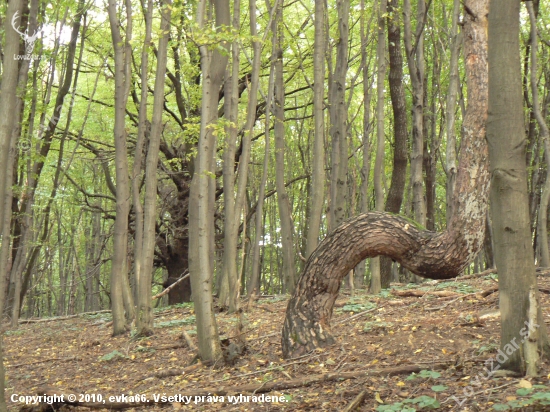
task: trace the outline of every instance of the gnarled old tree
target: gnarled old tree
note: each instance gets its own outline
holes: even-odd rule
[[[341,282],[348,272],[364,259],[381,255],[389,256],[417,275],[433,279],[446,279],[458,276],[476,255],[483,245],[485,220],[489,187],[488,157],[485,130],[487,115],[488,81],[487,52],[487,22],[488,0],[466,0],[465,4],[464,45],[468,87],[468,108],[463,124],[463,133],[455,192],[452,199],[454,214],[446,231],[439,233],[419,229],[414,222],[396,215],[380,212],[365,213],[349,220],[330,233],[309,258],[293,295],[288,304],[282,335],[282,348],[285,357],[297,356],[316,348],[333,344],[335,340],[331,333],[330,322],[333,306],[338,294]]]

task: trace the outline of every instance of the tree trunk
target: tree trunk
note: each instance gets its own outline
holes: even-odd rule
[[[326,14],[324,1],[315,1],[315,7],[314,26],[315,34],[313,58],[314,72],[313,99],[314,97],[314,136],[312,160],[312,173],[310,195],[311,202],[307,234],[306,257],[309,257],[318,245],[324,201],[325,173],[324,130],[324,94],[325,72],[325,16]]]
[[[164,91],[167,60],[167,52],[171,20],[172,0],[164,0],[161,4],[161,23],[160,28],[162,35],[159,40],[154,95],[152,122],[146,161],[144,212],[143,243],[141,251],[142,257],[140,278],[138,283],[137,332],[138,336],[148,336],[153,334],[153,318],[151,298],[152,292],[152,276],[155,269],[153,264],[156,239],[157,195],[157,172],[161,134],[163,126],[162,121],[162,114],[164,106]]]
[[[141,54],[140,76],[141,86],[141,91],[139,108],[138,127],[136,143],[134,152],[133,169],[131,178],[132,192],[132,198],[134,213],[134,265],[133,276],[136,286],[134,295],[137,302],[139,299],[139,286],[141,283],[143,255],[143,244],[144,214],[143,207],[140,196],[140,183],[142,175],[143,151],[146,135],[147,124],[148,90],[149,49],[151,44],[152,32],[153,4],[153,0],[147,0],[147,8],[144,12],[144,18],[146,27]],[[145,7],[145,2],[143,2],[141,7]]]
[[[5,209],[11,206],[5,204],[6,192],[11,183],[8,179],[8,157],[12,143],[12,133],[14,125],[14,112],[16,101],[16,93],[18,74],[18,61],[14,56],[19,52],[20,36],[15,32],[11,26],[12,19],[16,13],[21,13],[23,2],[20,0],[13,0],[8,3],[4,27],[5,42],[1,88],[0,93],[0,236],[4,233],[4,217]],[[0,411],[6,411],[7,409],[4,395],[5,383],[5,379],[2,344],[3,332],[0,336]],[[3,307],[4,294],[2,289],[2,295],[0,298],[0,311]]]
[[[348,156],[347,143],[348,116],[345,96],[346,86],[346,77],[348,69],[349,10],[349,0],[336,0],[338,19],[338,31],[339,37],[336,43],[337,52],[335,69],[330,78],[329,95],[330,134],[332,139],[330,196],[331,205],[330,210],[331,218],[329,222],[331,231],[346,219],[347,185]]]
[[[279,214],[280,218],[283,265],[283,273],[286,292],[293,293],[296,281],[296,272],[294,258],[294,250],[293,227],[291,211],[288,194],[284,182],[284,174],[285,162],[284,158],[285,144],[285,136],[284,111],[285,99],[283,69],[283,0],[280,0],[277,6],[276,16],[273,22],[273,30],[274,42],[276,45],[275,57],[274,86],[274,102],[273,109],[275,121],[274,129],[275,145],[276,177],[276,185]]]
[[[366,213],[369,209],[369,192],[368,188],[371,162],[371,158],[370,154],[371,148],[370,136],[372,129],[370,122],[371,110],[372,86],[372,78],[369,78],[370,60],[367,60],[368,31],[366,21],[365,1],[361,0],[361,15],[360,19],[361,39],[362,48],[361,53],[363,72],[363,108],[362,137],[362,153],[361,178],[361,186],[360,190],[361,196],[361,212]],[[356,281],[356,286],[361,286],[364,282],[366,267],[366,262],[362,261],[357,267],[355,271]]]
[[[238,228],[240,217],[235,216],[235,160],[238,131],[238,89],[240,62],[240,52],[239,43],[236,39],[232,44],[232,58],[231,71],[226,76],[224,90],[224,115],[227,119],[225,145],[223,156],[223,179],[224,201],[224,226],[223,267],[219,291],[219,298],[220,304],[225,306],[229,304],[230,297],[229,282],[230,278],[234,283],[237,276],[237,256]],[[240,0],[235,0],[233,7],[233,29],[237,31],[240,29]]]
[[[114,226],[112,267],[111,274],[111,294],[113,325],[113,336],[119,335],[125,332],[126,328],[125,324],[124,284],[128,276],[127,258],[128,236],[128,218],[130,206],[129,202],[130,196],[129,190],[128,159],[125,123],[125,113],[131,79],[130,53],[131,29],[132,14],[130,1],[126,0],[126,35],[124,41],[120,32],[117,8],[117,1],[109,0],[108,9],[109,19],[114,50],[115,68],[115,122],[114,129],[115,151],[116,181],[116,218]]]
[[[375,210],[380,211],[384,210],[384,194],[382,182],[382,175],[384,166],[385,146],[385,126],[384,122],[385,90],[386,59],[385,34],[385,26],[387,10],[387,0],[381,0],[378,12],[378,34],[377,57],[377,102],[376,109],[377,131],[377,144],[374,173]],[[376,294],[380,293],[381,289],[380,257],[374,257],[371,261],[371,276],[370,293]]]
[[[389,256],[417,275],[434,279],[446,279],[458,276],[473,259],[482,246],[489,185],[488,158],[485,137],[485,125],[487,113],[487,59],[486,24],[487,6],[485,1],[468,0],[464,8],[474,11],[477,17],[465,13],[465,62],[468,80],[468,109],[463,125],[464,131],[453,206],[456,211],[446,232],[438,233],[422,230],[413,222],[399,216],[378,212],[365,213],[349,220],[334,231],[323,241],[308,260],[295,292],[288,305],[282,335],[282,349],[285,357],[297,356],[318,347],[335,343],[330,327],[333,305],[337,297],[342,278],[363,259],[380,255]]]
[[[525,155],[526,140],[525,136],[521,78],[519,33],[520,27],[520,0],[493,1],[491,3],[489,18],[489,114],[487,125],[487,139],[489,146],[491,182],[491,195],[490,195],[496,265],[499,275],[501,321],[501,348],[508,355],[502,367],[524,374],[527,368],[523,350],[509,351],[509,347],[517,341],[519,343],[530,342],[525,332],[530,335],[533,327],[538,335],[543,329],[537,329],[539,325],[545,328],[539,308],[538,325],[530,323],[528,313],[530,308],[529,291],[531,287],[536,287],[536,278],[530,228]]]
[[[404,16],[405,46],[412,87],[413,121],[413,135],[411,161],[411,184],[413,192],[413,199],[412,203],[415,219],[422,226],[426,227],[426,215],[423,186],[423,170],[422,172],[424,139],[423,132],[424,108],[423,104],[424,94],[424,38],[423,34],[425,14],[425,0],[418,0],[417,5],[417,19],[414,37],[416,41],[413,45],[413,36],[411,26],[411,7],[410,0],[404,0]]]
[[[260,242],[263,238],[264,218],[264,212],[265,192],[268,176],[268,170],[271,153],[270,144],[270,130],[271,126],[270,121],[272,107],[274,88],[274,78],[275,62],[273,58],[270,67],[268,86],[268,92],[266,102],[265,125],[265,144],[263,168],[255,214],[255,240],[252,246],[252,265],[251,276],[248,288],[248,296],[255,295],[260,295],[261,258],[260,253]],[[272,56],[275,56],[275,45],[274,43]]]
[[[452,196],[454,192],[456,181],[457,168],[456,163],[456,143],[455,120],[459,76],[458,67],[458,61],[460,46],[462,40],[458,30],[458,22],[460,11],[460,0],[454,0],[453,5],[451,29],[450,41],[451,57],[449,69],[449,84],[447,92],[446,102],[445,127],[447,140],[446,143],[446,165],[445,169],[447,177],[446,188],[446,222],[449,223],[453,213],[452,206]]]
[[[543,143],[546,166],[546,179],[542,192],[538,214],[538,225],[537,229],[538,247],[540,251],[540,266],[545,267],[550,267],[550,254],[548,242],[548,233],[547,229],[548,213],[548,208],[550,200],[550,133],[544,117],[541,111],[538,92],[537,77],[537,54],[538,48],[536,20],[535,12],[532,2],[525,2],[529,13],[531,28],[531,32],[530,36],[531,40],[531,56],[530,83],[532,95],[532,110],[540,129],[540,139]]]
[[[259,85],[259,80],[261,56],[261,50],[260,43],[257,39],[256,8],[255,0],[250,0],[250,22],[251,36],[256,39],[253,43],[254,57],[253,57],[251,78],[247,108],[247,114],[245,127],[245,131],[242,141],[242,150],[239,160],[239,165],[237,185],[237,191],[235,199],[233,220],[231,232],[225,234],[232,236],[232,245],[237,246],[238,230],[245,203],[246,190],[248,178],[248,170],[250,159],[252,137],[256,115],[257,96]],[[231,261],[228,259],[225,263],[233,265],[231,269],[226,272],[231,276],[227,278],[229,296],[221,295],[219,300],[223,304],[229,304],[229,312],[236,312],[238,309],[238,302],[240,286],[239,278],[237,268],[237,260]],[[236,255],[236,250],[231,253]]]
[[[401,33],[399,17],[399,0],[391,0],[388,4],[388,39],[389,61],[389,85],[393,114],[393,125],[394,145],[393,166],[391,182],[385,206],[385,210],[392,213],[399,214],[401,209],[405,187],[408,155],[408,139],[406,103],[403,82],[403,58],[401,50]],[[390,287],[392,262],[388,257],[380,257],[380,265],[381,287],[385,289]]]
[[[202,82],[201,124],[197,155],[191,188],[189,215],[189,238],[194,240],[189,243],[190,274],[197,321],[197,333],[199,344],[199,354],[204,362],[217,361],[222,355],[213,308],[212,290],[213,272],[213,228],[214,215],[212,190],[215,186],[214,171],[216,138],[211,127],[217,122],[219,89],[222,83],[228,60],[227,53],[222,54],[218,49],[211,50],[207,45],[200,45]],[[207,0],[201,0],[198,5],[197,22],[200,28],[206,27],[208,13],[207,8],[209,3],[215,15],[215,25],[219,29],[230,24],[229,0],[213,0],[210,4]],[[226,50],[228,44],[222,44]]]

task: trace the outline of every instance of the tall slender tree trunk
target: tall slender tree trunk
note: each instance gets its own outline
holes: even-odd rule
[[[153,4],[153,0],[147,0],[147,7],[144,11],[144,16],[146,28],[141,53],[141,62],[140,71],[141,89],[138,124],[138,130],[134,154],[134,161],[131,181],[135,228],[134,237],[134,269],[133,274],[136,286],[141,284],[143,252],[143,230],[144,214],[140,196],[140,187],[143,153],[147,128],[148,88],[149,49],[151,44],[152,32]],[[136,301],[139,300],[139,287],[136,287],[135,294]],[[145,7],[145,1],[142,1],[142,7]]]
[[[279,0],[277,7],[276,16],[273,22],[273,29],[274,43],[276,43],[274,77],[274,103],[273,107],[275,123],[274,128],[275,145],[276,179],[276,185],[279,213],[280,217],[284,283],[287,291],[293,293],[296,281],[296,271],[294,257],[294,246],[292,217],[290,204],[284,181],[285,169],[285,159],[284,155],[285,147],[285,131],[284,116],[285,97],[283,71],[283,0]]]
[[[131,47],[130,49],[132,12],[130,0],[126,0],[125,4],[126,12],[126,31],[124,40],[121,35],[117,9],[117,1],[109,0],[108,7],[109,19],[114,50],[115,69],[115,121],[114,128],[115,152],[116,184],[116,217],[114,226],[113,245],[113,254],[111,276],[111,294],[113,325],[113,336],[123,334],[126,329],[124,312],[126,311],[127,321],[130,314],[124,303],[124,289],[128,279],[127,251],[128,245],[128,223],[130,204],[127,143],[125,125],[125,113],[131,80]]]
[[[251,149],[251,142],[254,126],[257,100],[257,96],[259,85],[259,77],[261,57],[261,50],[260,43],[257,39],[256,6],[255,0],[250,0],[249,4],[250,14],[250,25],[251,35],[254,39],[253,44],[254,55],[253,57],[251,79],[249,90],[249,98],[247,106],[247,114],[245,127],[245,131],[242,142],[242,150],[239,160],[238,176],[233,218],[233,226],[230,233],[232,237],[232,245],[237,246],[238,229],[244,209]],[[225,263],[235,266],[226,272],[231,276],[227,278],[229,289],[229,295],[226,300],[225,296],[221,296],[220,299],[224,304],[228,300],[230,313],[238,310],[238,303],[240,287],[240,283],[237,268],[237,258],[233,261],[228,261]],[[243,248],[246,239],[243,235]],[[266,39],[267,30],[263,38]],[[227,195],[233,195],[232,192]]]
[[[5,40],[2,79],[0,93],[0,235],[4,235],[4,216],[5,210],[11,206],[5,203],[7,188],[11,185],[11,181],[8,181],[8,172],[7,167],[9,166],[8,157],[9,156],[12,137],[14,114],[16,99],[16,91],[18,75],[18,61],[14,57],[19,51],[19,47],[20,37],[11,26],[11,22],[14,15],[21,12],[23,4],[22,0],[13,0],[8,3],[7,12],[4,23],[4,34]],[[7,410],[4,394],[5,386],[5,375],[4,370],[2,341],[3,337],[3,332],[0,336],[0,410],[3,411]],[[3,289],[0,298],[0,308],[3,308],[4,298],[4,293]],[[5,240],[3,236],[3,244]]]
[[[361,0],[361,16],[360,20],[361,40],[361,62],[363,69],[363,111],[362,134],[362,154],[361,177],[361,185],[360,189],[361,197],[361,212],[365,213],[369,211],[369,189],[368,191],[371,162],[371,155],[370,157],[371,145],[370,137],[372,130],[371,119],[372,77],[369,77],[370,61],[367,57],[368,29],[367,31],[366,16],[365,1]],[[366,262],[363,261],[355,268],[356,286],[362,285],[365,277]]]
[[[265,127],[265,143],[263,168],[258,197],[258,201],[255,213],[255,240],[252,249],[252,266],[251,277],[248,289],[248,295],[260,295],[260,276],[261,272],[260,243],[263,237],[264,215],[265,192],[268,175],[269,162],[271,154],[270,143],[270,132],[271,126],[270,121],[272,106],[274,89],[275,53],[275,44],[273,44],[273,49],[268,86],[268,92],[266,100]]]
[[[171,16],[172,4],[171,0],[164,0],[161,4],[161,23],[160,27],[162,35],[159,40],[154,95],[152,122],[146,161],[144,213],[144,219],[141,273],[137,287],[138,293],[137,333],[141,336],[147,336],[153,334],[153,319],[151,298],[152,290],[152,276],[154,269],[153,263],[156,240],[157,190],[157,173],[160,143],[162,128],[162,114],[164,107],[164,89],[167,60],[167,53],[169,36],[171,24]]]
[[[423,184],[423,173],[422,169],[424,140],[423,131],[424,109],[423,101],[424,97],[424,80],[425,76],[424,51],[424,37],[423,33],[426,7],[425,0],[417,0],[417,16],[416,29],[413,37],[411,25],[411,4],[410,0],[404,0],[404,16],[405,46],[412,87],[413,120],[412,124],[413,128],[413,135],[411,161],[411,185],[413,189],[413,199],[412,203],[415,219],[421,226],[426,226],[426,215]],[[417,41],[413,43],[413,38]]]
[[[393,114],[393,134],[394,138],[393,153],[393,165],[392,176],[385,207],[385,211],[397,214],[400,213],[405,188],[408,157],[408,139],[406,103],[403,82],[403,58],[401,48],[401,34],[399,14],[399,0],[391,0],[388,4],[388,39],[389,61],[389,85]],[[386,288],[390,286],[391,279],[392,261],[386,257],[380,257],[381,288]]]
[[[221,350],[216,322],[213,310],[212,288],[213,274],[213,253],[214,243],[213,234],[214,208],[212,192],[215,187],[214,175],[216,138],[211,127],[217,120],[219,91],[225,73],[228,60],[227,54],[216,49],[212,50],[206,45],[199,46],[201,58],[202,82],[201,127],[194,173],[191,186],[189,216],[190,225],[189,264],[197,324],[197,333],[199,344],[199,354],[204,362],[217,361],[221,356]],[[229,0],[200,0],[198,7],[197,20],[199,28],[203,28],[207,25],[208,7],[212,7],[217,29],[230,24]],[[227,44],[222,43],[222,47],[227,48]]]
[[[451,34],[450,41],[451,57],[449,69],[449,82],[446,100],[445,128],[447,141],[446,142],[446,165],[445,169],[447,177],[446,186],[446,222],[449,223],[453,213],[451,201],[456,183],[457,168],[456,161],[456,146],[455,117],[459,83],[458,61],[460,46],[462,40],[458,28],[458,22],[460,11],[460,0],[454,0],[452,13]]]
[[[374,172],[375,210],[380,211],[384,210],[384,194],[382,180],[382,176],[384,164],[385,148],[384,111],[386,63],[385,25],[387,16],[387,0],[381,0],[378,13],[378,36],[377,59],[377,104],[376,109],[377,131],[377,145]],[[381,287],[380,258],[375,256],[371,261],[371,279],[370,292],[374,294],[380,293]]]
[[[325,17],[326,13],[324,1],[315,1],[314,29],[315,33],[314,48],[314,82],[313,89],[314,97],[314,134],[312,160],[312,173],[310,193],[310,210],[307,234],[306,257],[309,257],[318,245],[324,201],[325,173],[324,130],[324,94],[325,72]]]
[[[538,214],[538,225],[537,229],[538,245],[540,252],[540,266],[546,267],[550,267],[550,254],[548,242],[548,233],[547,229],[548,215],[548,207],[550,199],[550,134],[549,129],[540,107],[540,102],[537,81],[537,68],[538,36],[537,32],[535,11],[532,2],[529,1],[525,3],[530,17],[531,31],[530,35],[531,41],[531,57],[530,82],[532,97],[532,110],[538,124],[540,132],[540,139],[543,143],[544,147],[544,155],[547,168],[546,173],[546,179],[542,192]]]
[[[347,161],[348,152],[347,137],[348,131],[347,106],[345,97],[346,85],[346,78],[348,67],[349,13],[349,0],[336,0],[338,16],[338,32],[339,36],[336,48],[336,62],[334,71],[331,75],[329,91],[329,101],[330,133],[332,142],[330,192],[331,205],[330,209],[331,217],[329,221],[331,231],[346,219],[347,185],[347,172],[348,168]]]
[[[239,219],[235,215],[235,159],[238,129],[238,89],[240,62],[240,51],[239,42],[237,38],[232,44],[232,57],[231,72],[226,75],[224,91],[224,115],[227,119],[225,144],[223,156],[223,179],[224,201],[224,242],[222,279],[220,285],[219,298],[221,305],[228,305],[230,300],[229,279],[233,282],[237,277],[237,248]],[[235,0],[233,6],[233,29],[238,32],[240,28],[240,0]]]
[[[502,367],[524,374],[531,365],[536,370],[535,359],[528,359],[527,346],[531,339],[525,339],[531,331],[535,332],[536,344],[547,344],[540,338],[546,335],[540,307],[535,309],[538,313],[537,325],[530,324],[528,313],[532,309],[529,294],[531,288],[537,289],[533,251],[531,244],[531,239],[525,158],[526,139],[525,134],[521,77],[519,33],[520,27],[520,0],[508,0],[498,1],[492,0],[490,4],[489,21],[489,113],[487,125],[487,139],[489,147],[491,182],[491,195],[490,195],[496,265],[499,275],[499,281],[501,320],[501,347],[508,356]],[[506,347],[513,343],[524,344],[522,350],[506,351]]]
[[[417,275],[430,278],[446,279],[458,276],[476,256],[483,244],[483,229],[485,221],[489,183],[488,158],[485,137],[485,125],[487,113],[487,44],[486,39],[487,19],[487,0],[466,0],[465,9],[473,11],[475,16],[465,13],[465,63],[468,79],[468,109],[463,125],[464,132],[455,193],[452,200],[456,211],[446,232],[437,233],[421,230],[415,223],[396,215],[378,212],[365,213],[349,220],[329,234],[307,261],[302,275],[287,308],[282,334],[282,348],[284,357],[300,355],[318,347],[333,344],[335,340],[331,333],[330,322],[334,303],[344,276],[363,259],[380,255],[389,256]]]

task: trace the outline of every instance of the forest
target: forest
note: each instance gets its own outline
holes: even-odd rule
[[[550,191],[550,3],[544,0],[264,0],[123,0],[10,0],[0,3],[0,307],[3,311],[0,344],[0,412],[71,410],[259,410],[293,411],[550,410],[550,367],[545,357],[550,350],[545,309],[550,302],[550,248],[548,239]]]

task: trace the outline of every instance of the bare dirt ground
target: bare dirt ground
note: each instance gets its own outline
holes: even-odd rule
[[[10,401],[12,395],[75,394],[84,402],[109,402],[109,396],[127,396],[113,399],[112,407],[122,407],[121,401],[136,404],[127,411],[191,410],[204,411],[405,411],[436,410],[473,411],[509,410],[550,411],[549,363],[543,362],[539,378],[529,379],[488,374],[497,369],[504,354],[499,351],[500,318],[498,312],[498,292],[494,274],[470,279],[418,285],[395,285],[392,290],[373,297],[360,290],[352,297],[344,290],[337,301],[332,321],[332,329],[339,343],[297,359],[282,359],[280,336],[287,296],[264,298],[251,304],[242,316],[246,352],[234,360],[234,364],[207,366],[193,361],[196,354],[182,337],[182,328],[197,343],[192,305],[158,309],[155,316],[156,334],[148,338],[134,339],[131,335],[111,338],[110,313],[101,313],[60,320],[21,324],[18,330],[7,330],[4,339],[8,405],[11,411],[20,410],[25,404]],[[234,341],[239,317],[220,312],[217,317],[221,336]],[[549,320],[549,296],[541,292],[541,303],[545,319]],[[538,277],[541,290],[550,290],[550,278]],[[154,396],[180,396],[156,404]],[[64,410],[85,411],[85,407],[62,406]],[[251,398],[228,398],[240,393]],[[415,292],[419,296],[399,296]],[[149,401],[142,405],[142,394]],[[189,404],[182,396],[191,396]]]

